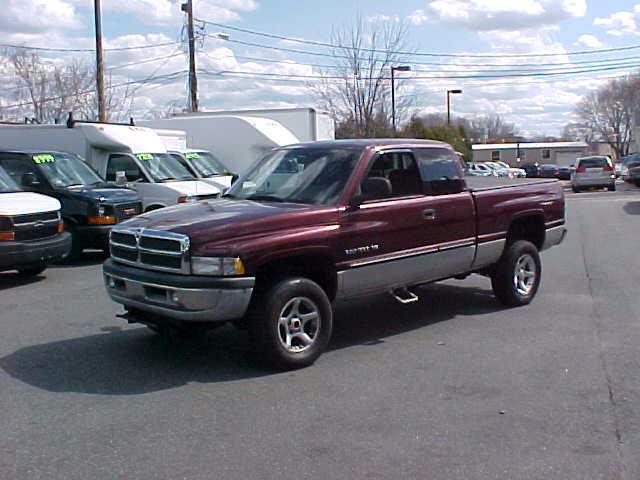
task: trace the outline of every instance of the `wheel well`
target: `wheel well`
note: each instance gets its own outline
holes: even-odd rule
[[[331,301],[335,298],[337,291],[337,276],[334,264],[329,258],[321,255],[302,255],[272,261],[260,266],[257,271],[256,276],[256,290],[263,291],[267,289],[274,284],[277,279],[290,276],[299,276],[307,278],[317,283],[325,292]]]
[[[507,234],[507,244],[511,244],[519,240],[526,240],[532,242],[539,249],[541,249],[544,243],[545,235],[545,227],[544,218],[540,215],[532,215],[515,220],[510,227]]]

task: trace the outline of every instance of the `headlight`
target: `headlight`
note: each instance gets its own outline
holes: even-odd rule
[[[240,258],[206,257],[192,257],[191,262],[192,273],[196,275],[225,276],[230,276],[243,275],[245,272],[245,268]]]
[[[90,225],[111,225],[117,223],[117,218],[113,214],[113,207],[106,205],[99,205],[97,209],[97,216],[89,216],[86,222]]]

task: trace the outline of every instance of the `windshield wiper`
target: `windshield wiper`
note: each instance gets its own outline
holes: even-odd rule
[[[270,195],[254,195],[247,197],[247,200],[260,201],[284,202],[284,200],[278,197]]]

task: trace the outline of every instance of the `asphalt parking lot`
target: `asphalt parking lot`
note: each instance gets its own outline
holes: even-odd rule
[[[623,185],[617,192],[567,193],[569,235],[562,245],[543,254],[543,283],[537,299],[528,307],[512,310],[501,308],[491,295],[489,280],[478,276],[422,287],[420,304],[405,307],[384,296],[339,307],[331,347],[312,368],[279,374],[265,369],[247,334],[226,326],[201,339],[167,344],[144,327],[128,326],[115,316],[121,310],[106,298],[100,274],[100,256],[90,253],[81,265],[53,267],[35,281],[21,281],[12,273],[0,274],[0,476],[5,479],[153,479],[302,478],[327,479],[639,479],[640,475],[640,309],[636,294],[639,282],[640,191]]]

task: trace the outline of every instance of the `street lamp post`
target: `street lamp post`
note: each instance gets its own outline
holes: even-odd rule
[[[462,90],[460,89],[454,89],[452,90],[447,90],[447,125],[451,125],[451,117],[450,110],[451,112],[450,103],[450,95],[453,94],[462,94]]]
[[[395,72],[397,71],[402,72],[406,72],[411,70],[410,66],[404,65],[406,66],[391,66],[391,83],[392,105],[392,122],[394,134],[396,131],[396,123],[395,100]]]

